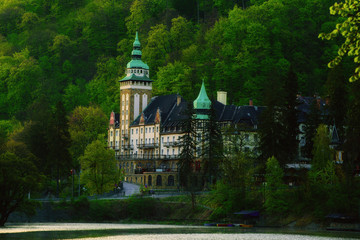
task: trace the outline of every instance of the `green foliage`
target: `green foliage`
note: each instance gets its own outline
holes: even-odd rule
[[[170,52],[170,46],[169,33],[164,24],[160,24],[151,27],[151,29],[148,34],[147,43],[143,50],[143,55],[144,59],[149,65],[152,71],[158,71],[158,68],[165,65],[168,57],[168,53]]]
[[[81,175],[81,181],[85,186],[88,190],[90,194],[101,194],[113,190],[115,186],[120,180],[119,171],[115,157],[115,152],[111,149],[107,149],[105,144],[99,140],[95,140],[87,146],[85,150],[84,155],[79,158],[82,170]]]
[[[8,218],[11,213],[17,210],[26,210],[29,214],[35,206],[29,203],[29,200],[26,199],[28,193],[35,190],[39,189],[42,178],[33,162],[35,159],[28,157],[27,158],[19,157],[13,153],[9,152],[6,152],[0,155],[0,167],[1,171],[0,178],[0,190],[1,194],[0,205],[0,226],[4,226]]]
[[[334,159],[333,158],[333,152],[330,148],[330,137],[329,132],[326,125],[322,124],[317,128],[316,134],[314,140],[313,152],[312,167],[312,171],[318,171],[324,169],[329,166],[328,165],[329,163],[333,163]]]
[[[100,108],[96,106],[92,106],[88,107],[79,106],[75,108],[69,118],[69,130],[72,142],[71,153],[75,161],[83,154],[85,149],[88,144],[97,139],[99,134],[105,134],[108,121],[106,116]]]
[[[162,95],[172,93],[177,93],[185,97],[186,97],[193,87],[191,79],[191,68],[183,63],[175,61],[177,62],[171,63],[163,67],[160,67],[158,71],[156,76],[157,80],[153,84],[157,94]]]
[[[283,182],[284,173],[277,160],[275,157],[272,157],[267,160],[266,165],[266,174],[265,181],[266,179],[265,197],[265,201],[264,205],[268,214],[273,216],[285,214],[289,208],[288,204],[288,200],[286,194],[286,187]]]
[[[342,22],[336,24],[336,28],[331,32],[326,34],[324,33],[319,34],[319,38],[329,40],[333,39],[340,35],[341,35],[345,38],[344,43],[339,47],[338,54],[328,65],[329,68],[332,68],[339,64],[346,55],[350,56],[354,56],[355,69],[354,74],[350,77],[349,81],[352,82],[356,81],[360,79],[360,50],[359,46],[360,40],[358,33],[360,16],[359,14],[360,10],[359,3],[355,0],[345,0],[344,2],[336,3],[330,7],[330,14],[334,15],[338,15],[342,18]]]

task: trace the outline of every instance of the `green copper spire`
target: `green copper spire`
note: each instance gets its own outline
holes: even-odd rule
[[[205,112],[207,112],[206,110],[209,110],[211,106],[211,102],[207,95],[204,83],[204,79],[202,82],[202,85],[198,96],[194,101],[193,103],[194,109],[196,112],[196,114],[194,116],[195,119],[209,119],[209,115]],[[205,111],[201,111],[201,110],[205,110]]]
[[[141,45],[139,40],[138,37],[138,32],[136,32],[135,41],[134,39],[133,47],[139,47],[139,49]]]
[[[207,95],[204,83],[204,79],[202,82],[202,85],[198,96],[193,103],[194,109],[210,109],[211,103],[211,102]]]
[[[135,41],[134,39],[133,45],[133,49],[131,54],[132,56],[132,60],[127,64],[127,68],[142,68],[148,70],[149,70],[149,66],[141,60],[142,54],[141,50],[140,49],[141,46],[138,35],[138,32],[136,32]]]
[[[136,32],[135,39],[133,43],[133,49],[131,55],[131,61],[127,63],[127,65],[126,76],[120,80],[118,81],[128,81],[132,80],[133,81],[152,82],[152,81],[149,77],[149,66],[141,60],[142,54],[141,49],[140,51],[141,46],[138,35],[138,32]]]

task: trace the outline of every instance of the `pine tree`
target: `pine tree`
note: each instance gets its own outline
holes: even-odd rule
[[[351,91],[350,91],[352,98],[351,104],[349,105],[349,109],[347,113],[347,117],[346,141],[344,145],[345,155],[344,160],[344,164],[349,182],[349,184],[352,184],[353,177],[355,172],[356,166],[360,166],[360,150],[359,146],[360,138],[360,85],[359,81],[351,84]]]
[[[340,139],[343,140],[344,134],[345,118],[347,111],[347,98],[348,94],[347,89],[347,80],[343,72],[343,68],[341,64],[330,70],[327,81],[326,85],[327,91],[329,98],[329,106],[328,104],[329,112],[329,117],[328,122],[330,125],[335,124],[337,128]]]
[[[260,156],[261,165],[265,168],[265,163],[269,157],[275,156],[278,160],[281,166],[284,166],[288,161],[287,157],[286,140],[285,135],[286,137],[285,112],[285,108],[284,104],[285,100],[284,85],[282,78],[274,75],[269,81],[266,87],[265,92],[265,102],[266,108],[262,113],[259,126],[260,144],[261,155]]]
[[[57,185],[57,195],[59,194],[60,188],[60,183],[62,179],[66,178],[66,177],[72,168],[72,159],[70,154],[69,149],[71,145],[70,135],[68,129],[68,121],[66,117],[66,112],[64,106],[62,102],[58,102],[56,105],[55,110],[50,120],[48,132],[47,139],[49,150],[49,162],[51,162],[53,177],[56,181]]]
[[[287,144],[284,146],[287,150],[287,162],[293,162],[297,152],[298,148],[298,143],[297,136],[299,133],[299,129],[297,119],[298,121],[298,112],[296,108],[298,106],[297,95],[298,90],[297,77],[294,72],[291,66],[287,77],[285,80],[285,103],[284,124],[286,129],[285,134],[285,139],[284,144]]]
[[[305,133],[306,143],[304,147],[304,152],[306,157],[311,159],[313,155],[312,151],[313,147],[313,139],[315,135],[317,129],[321,121],[321,117],[318,103],[316,98],[315,97],[310,107],[310,111],[308,116],[307,117],[305,125],[306,125],[305,129]]]
[[[203,154],[203,169],[202,171],[205,177],[204,181],[211,183],[209,184],[214,184],[221,174],[220,168],[221,162],[224,156],[223,152],[223,148],[222,135],[220,128],[217,122],[215,109],[213,108],[212,104],[209,113],[209,119],[206,123],[204,131],[205,136],[204,141],[205,144]]]
[[[192,205],[193,209],[195,208],[196,196],[196,191],[199,191],[200,189],[197,179],[199,174],[195,173],[195,169],[194,169],[196,162],[195,163],[196,155],[195,157],[196,147],[196,132],[195,127],[196,121],[192,118],[193,114],[193,108],[192,103],[189,103],[187,113],[186,112],[187,117],[183,124],[184,135],[180,138],[181,144],[181,149],[179,163],[179,182],[182,188],[190,193],[192,201]]]

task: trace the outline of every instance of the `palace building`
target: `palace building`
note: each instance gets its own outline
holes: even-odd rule
[[[131,59],[126,68],[125,77],[120,80],[120,104],[119,113],[112,112],[110,116],[108,135],[108,146],[115,150],[116,158],[119,162],[119,167],[125,171],[125,181],[145,185],[152,189],[178,189],[178,183],[179,171],[178,166],[181,149],[181,138],[184,134],[183,123],[188,117],[188,104],[180,95],[176,94],[161,96],[152,96],[152,81],[149,77],[149,66],[141,60],[142,53],[139,38],[136,32]],[[224,154],[230,154],[239,149],[243,152],[247,152],[255,157],[260,154],[258,150],[259,139],[257,130],[260,116],[265,107],[254,106],[251,99],[249,105],[243,106],[227,105],[227,92],[217,91],[217,101],[210,101],[203,82],[197,98],[192,102],[195,113],[191,116],[197,123],[195,140],[197,144],[195,155],[198,159],[195,164],[195,171],[201,171],[201,158],[207,133],[202,130],[209,118],[210,107],[214,110],[215,120],[222,130],[222,138]],[[310,106],[314,98],[304,97],[299,96],[298,114],[299,133],[298,137],[299,147],[298,164],[287,164],[287,169],[310,169],[309,159],[304,156],[302,150],[305,145],[305,120],[310,111]],[[317,99],[320,110],[326,109],[324,101]],[[332,140],[336,134],[336,127],[330,127]],[[342,152],[338,151],[337,163],[342,161]]]
[[[178,167],[179,155],[181,151],[180,138],[184,134],[183,123],[186,119],[188,104],[179,94],[152,97],[152,81],[149,77],[149,66],[141,60],[141,47],[137,32],[133,45],[132,59],[127,65],[125,77],[120,80],[120,109],[119,113],[112,112],[110,117],[108,135],[108,146],[114,149],[120,166],[125,172],[125,181],[146,185],[152,188],[161,189],[178,189]],[[253,106],[250,102],[249,106],[242,106],[226,105],[226,92],[218,91],[217,101],[211,102],[208,96],[203,81],[198,97],[194,100],[193,105],[195,112],[193,118],[200,122],[209,121],[208,113],[212,103],[216,116],[216,121],[222,126],[232,125],[241,127],[242,131],[233,132],[241,143],[245,151],[253,151],[258,139],[256,131],[259,117],[263,107]],[[205,134],[197,130],[196,137],[197,145],[196,156],[200,154]],[[224,143],[228,141],[234,143],[234,138],[224,137]],[[197,161],[196,168],[201,169],[201,161]]]

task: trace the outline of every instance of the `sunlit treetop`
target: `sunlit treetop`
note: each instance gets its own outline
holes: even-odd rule
[[[330,7],[330,14],[334,15],[338,15],[345,19],[342,23],[337,23],[335,29],[330,33],[323,33],[319,34],[319,38],[329,40],[335,39],[338,35],[342,35],[345,39],[344,43],[340,47],[338,51],[338,55],[334,59],[328,63],[328,68],[333,68],[340,63],[345,55],[354,56],[354,60],[356,67],[354,73],[349,80],[351,83],[360,79],[360,34],[359,30],[360,26],[360,1],[356,0],[346,0],[340,3],[336,3]]]

